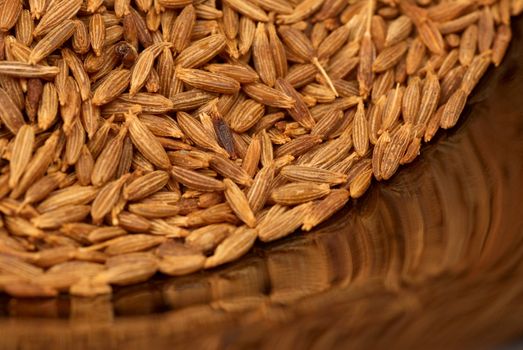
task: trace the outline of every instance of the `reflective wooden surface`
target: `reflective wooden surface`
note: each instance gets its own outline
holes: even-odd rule
[[[297,235],[271,245],[259,246],[247,257],[224,268],[183,278],[157,279],[149,283],[117,290],[112,298],[81,299],[18,300],[0,296],[0,348],[81,349],[85,348],[156,349],[176,344],[195,348],[325,349],[336,348],[489,348],[512,344],[523,336],[523,67],[523,21],[519,18],[514,29],[514,41],[502,66],[496,70],[491,69],[472,96],[463,121],[451,131],[442,133],[424,149],[419,160],[401,170],[391,181],[373,185],[368,194],[314,232]]]

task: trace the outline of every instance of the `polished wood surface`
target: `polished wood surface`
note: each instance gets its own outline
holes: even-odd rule
[[[514,28],[514,41],[502,66],[489,71],[472,96],[463,121],[454,129],[441,134],[423,149],[421,159],[401,170],[390,182],[374,184],[368,194],[314,232],[295,235],[283,241],[259,246],[245,258],[224,268],[182,278],[158,279],[146,284],[119,289],[113,296],[90,299],[64,297],[46,300],[18,300],[0,296],[0,349],[127,349],[180,347],[198,349],[269,349],[446,348],[497,348],[516,343],[523,335],[523,67],[523,21],[518,19]]]

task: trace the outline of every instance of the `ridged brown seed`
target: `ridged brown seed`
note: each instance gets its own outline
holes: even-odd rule
[[[305,231],[310,231],[312,228],[325,221],[329,218],[340,209],[344,207],[349,200],[350,196],[349,191],[341,189],[334,190],[322,200],[314,204],[314,206],[310,212],[304,217],[302,229]]]
[[[360,47],[360,43],[357,41],[352,41],[347,44],[337,53],[330,58],[329,63],[327,70],[330,76],[335,79],[339,78],[343,78],[349,74],[356,66],[359,62],[360,57],[358,55]]]
[[[455,19],[443,22],[438,24],[438,28],[441,34],[446,34],[458,32],[477,22],[479,18],[479,11],[474,11],[469,14],[464,15]]]
[[[67,97],[67,90],[66,86],[67,82],[67,78],[69,77],[69,68],[65,60],[62,59],[57,62],[57,73],[54,81],[54,85],[56,89],[58,95],[60,106],[62,106],[66,103]]]
[[[249,1],[237,0],[223,0],[229,6],[243,15],[248,17],[255,21],[268,22],[269,18],[263,9],[259,7],[253,2]]]
[[[260,161],[263,166],[267,166],[271,164],[273,162],[274,158],[274,151],[272,143],[272,141],[269,136],[265,129],[260,132],[261,152]]]
[[[288,67],[286,51],[284,46],[278,35],[275,25],[272,23],[267,23],[267,29],[269,41],[269,47],[273,58],[276,75],[279,78],[283,78],[287,75]]]
[[[209,159],[209,164],[210,168],[214,170],[218,173],[225,177],[229,178],[234,181],[234,182],[244,186],[251,186],[253,181],[251,176],[242,168],[234,162],[222,156],[218,155],[214,155]]]
[[[437,77],[433,72],[429,72],[424,80],[423,87],[421,95],[421,99],[417,121],[415,125],[420,126],[424,128],[430,117],[435,110],[439,101],[440,91],[440,85]]]
[[[67,205],[72,205],[89,204],[96,196],[98,191],[99,190],[92,186],[75,186],[77,185],[61,189],[56,191],[52,193],[43,201],[37,206],[37,210],[41,213],[50,212],[48,211],[54,210]]]
[[[257,237],[258,233],[255,229],[251,229],[243,227],[238,227],[234,233],[224,239],[216,248],[212,256],[205,259],[204,268],[210,268],[218,266],[234,260],[245,254],[253,245]]]
[[[0,268],[3,271],[8,271],[12,274],[24,278],[34,278],[43,274],[43,269],[28,263],[19,258],[3,254],[0,257]]]
[[[377,56],[373,63],[372,68],[375,72],[382,72],[396,65],[408,50],[408,43],[404,41],[394,45],[386,48],[381,52]]]
[[[85,131],[80,120],[78,119],[74,121],[72,126],[68,134],[66,134],[65,160],[68,165],[73,165],[77,162],[82,150],[82,146],[84,146],[86,137],[85,136]]]
[[[203,127],[201,123],[191,116],[184,112],[178,112],[177,115],[178,124],[184,133],[186,135],[195,143],[201,147],[211,150],[215,152],[223,155],[228,156],[228,153],[224,149],[220,147],[218,143]]]
[[[271,87],[274,85],[276,78],[276,72],[274,59],[270,49],[269,40],[266,29],[265,24],[259,21],[255,34],[252,49],[252,53],[254,66],[262,81],[264,83]]]
[[[441,86],[440,103],[446,103],[449,97],[461,86],[463,78],[468,68],[463,66],[459,65],[451,70],[449,72],[441,81]]]
[[[127,235],[120,237],[115,238],[109,241],[102,243],[105,248],[105,253],[112,255],[120,255],[128,253],[143,251],[156,246],[162,243],[166,239],[163,237],[161,237],[143,234],[136,234],[132,235]]]
[[[233,8],[226,4],[222,4],[223,19],[224,25],[224,32],[228,39],[232,40],[236,38],[238,34],[239,28],[239,13],[233,9]]]
[[[368,128],[368,124],[364,107],[362,100],[358,104],[354,120],[353,141],[355,150],[359,156],[363,156],[367,152],[369,145]]]
[[[19,78],[43,78],[47,79],[55,77],[58,74],[59,70],[57,67],[46,66],[40,65],[32,65],[24,62],[10,61],[0,61],[0,74],[11,76]]]
[[[206,66],[205,69],[211,72],[227,76],[235,80],[240,83],[252,83],[258,81],[259,77],[255,70],[251,67],[246,65],[240,64],[218,63],[214,63]]]
[[[459,50],[457,49],[452,49],[446,56],[439,69],[438,70],[438,75],[440,78],[444,78],[448,73],[455,65],[458,61],[459,57]]]
[[[105,145],[107,140],[114,120],[114,116],[103,121],[103,122],[94,135],[87,144],[89,150],[94,158],[97,158],[100,153]]]
[[[233,94],[240,90],[240,85],[238,81],[222,74],[207,72],[203,70],[177,68],[175,73],[177,77],[185,83],[196,88],[214,93]]]
[[[307,202],[286,211],[285,210],[281,211],[275,216],[270,215],[270,211],[265,218],[270,217],[270,220],[266,219],[261,222],[257,227],[260,240],[265,242],[270,241],[287,236],[303,225],[305,217],[307,216],[312,207],[312,202]],[[274,206],[271,208],[276,208],[279,206]]]
[[[160,54],[159,53],[156,69],[158,73],[159,79],[159,93],[167,97],[169,97],[172,81],[174,73],[174,60],[171,52],[169,48],[164,48]]]
[[[255,214],[261,210],[264,206],[270,195],[271,185],[274,178],[275,172],[275,166],[271,164],[264,167],[257,173],[255,178],[253,184],[247,193],[247,197],[250,206],[252,210]]]
[[[398,84],[395,89],[391,89],[387,95],[387,100],[385,104],[382,119],[382,129],[386,130],[391,128],[399,118],[401,111],[402,103],[404,92],[404,87]]]
[[[48,229],[52,229],[57,228],[66,223],[82,221],[88,215],[90,210],[90,206],[82,205],[68,205],[70,206],[65,206],[52,211],[47,212],[30,220],[37,228]]]
[[[474,58],[465,73],[463,77],[462,83],[461,87],[462,87],[466,94],[470,94],[485,72],[490,64],[490,58],[486,55],[479,55]]]
[[[89,25],[89,29],[90,39],[91,46],[96,56],[100,56],[102,53],[102,49],[105,43],[106,35],[106,31],[105,24],[103,18],[101,14],[95,14],[90,17]]]
[[[298,137],[278,148],[275,152],[275,157],[280,157],[286,155],[292,155],[296,157],[303,154],[316,145],[322,142],[322,137],[318,135],[305,135]]]
[[[211,93],[196,89],[193,89],[188,91],[178,93],[172,96],[173,106],[172,104],[172,109],[176,111],[189,111],[200,107],[215,98],[215,95]]]
[[[60,172],[56,172],[45,176],[40,179],[32,184],[26,191],[24,199],[24,203],[31,203],[38,202],[42,200],[48,196],[51,192],[55,190],[66,177],[65,173]]]
[[[119,69],[111,72],[102,83],[98,86],[94,92],[93,96],[92,103],[97,106],[105,104],[117,98],[120,94],[126,90],[130,82],[131,74],[129,70],[123,69]]]
[[[43,16],[41,15],[45,12],[45,8],[47,4],[45,1],[41,0],[30,0],[29,3],[29,7],[32,18],[39,20]]]
[[[325,22],[321,21],[322,22],[315,22],[313,26],[310,35],[311,42],[314,48],[317,49],[323,41],[329,34],[328,30],[326,26]]]
[[[104,241],[121,236],[125,235],[127,232],[123,229],[119,227],[100,227],[90,232],[87,239],[93,243],[98,243]]]
[[[388,47],[392,46],[408,38],[412,30],[412,22],[408,16],[402,15],[397,18],[391,22],[387,30],[385,42],[385,46]]]
[[[16,135],[20,129],[25,123],[23,116],[20,110],[14,103],[6,91],[2,88],[0,88],[0,118],[4,125],[8,128],[10,132]]]
[[[374,146],[379,138],[379,133],[382,129],[382,117],[384,108],[386,101],[386,96],[382,96],[378,101],[370,106],[369,109],[368,126],[369,140]]]
[[[278,21],[285,24],[290,24],[298,22],[308,17],[320,9],[324,1],[325,0],[305,0],[296,5],[296,6],[291,14],[283,14],[278,16]]]
[[[63,57],[75,79],[79,87],[81,96],[83,101],[88,99],[90,95],[91,86],[89,76],[85,71],[81,61],[74,52],[68,49],[62,49],[61,53]]]
[[[421,137],[415,137],[410,143],[404,155],[400,161],[401,165],[410,163],[415,160],[417,156],[419,156],[420,152],[421,142]],[[429,124],[430,126],[430,121]]]
[[[371,98],[373,102],[378,101],[380,97],[384,95],[393,87],[394,83],[394,73],[393,69],[390,69],[377,76],[373,83],[372,93]]]
[[[234,159],[237,157],[237,154],[232,132],[229,126],[222,117],[220,113],[217,108],[212,108],[210,113],[214,131],[216,135],[219,145],[224,149],[225,149],[231,158]]]
[[[421,22],[421,24],[417,25],[417,29],[421,39],[423,42],[432,53],[439,55],[444,53],[445,44],[442,36],[435,22],[430,20],[426,20]]]
[[[268,11],[273,11],[277,13],[284,14],[289,14],[293,12],[293,8],[289,2],[288,1],[274,0],[260,0],[256,2],[263,8]]]
[[[181,51],[176,59],[175,64],[184,68],[195,68],[206,63],[221,52],[225,48],[226,42],[225,36],[221,34],[215,34],[194,42]]]
[[[242,162],[242,167],[246,172],[249,176],[253,177],[255,175],[261,155],[261,142],[259,134],[255,134],[251,139],[250,145],[249,144]]]
[[[312,64],[296,64],[291,67],[284,79],[291,84],[296,89],[301,87],[315,80],[317,72],[317,68]]]
[[[184,136],[178,125],[175,120],[170,117],[166,115],[142,114],[138,116],[141,122],[156,136],[178,138],[180,138]]]
[[[151,225],[150,221],[138,215],[126,211],[122,211],[118,216],[118,220],[119,226],[130,232],[145,232],[149,230]]]
[[[24,125],[19,130],[14,139],[12,154],[9,165],[9,187],[14,188],[18,183],[31,158],[35,140],[35,134],[33,126],[29,125]]]
[[[347,24],[339,27],[330,33],[320,44],[318,48],[317,53],[318,59],[322,59],[329,58],[334,54],[339,51],[349,38],[350,28]]]
[[[433,137],[437,131],[440,127],[440,123],[442,116],[443,111],[445,107],[445,104],[442,104],[437,110],[430,119],[428,123],[424,133],[423,138],[425,142],[429,142]],[[416,139],[418,138],[417,136]]]
[[[384,151],[383,156],[381,167],[381,176],[384,180],[388,180],[396,171],[399,166],[401,160],[406,151],[409,144],[411,140],[412,128],[412,124],[404,124],[392,135],[390,143],[386,146]]]
[[[224,184],[220,181],[199,173],[195,171],[182,168],[178,166],[172,166],[170,170],[171,176],[177,181],[189,188],[200,191],[223,191],[225,188]]]
[[[271,199],[275,201],[277,204],[284,205],[294,205],[321,198],[329,194],[330,190],[329,185],[324,183],[322,184],[311,183],[295,182],[274,189],[271,194]]]
[[[153,67],[155,59],[154,51],[146,49],[138,57],[135,63],[131,72],[130,86],[129,93],[131,97],[135,95],[145,84],[148,77]]]
[[[441,128],[447,129],[453,127],[457,122],[460,115],[464,108],[466,103],[467,95],[462,89],[458,89],[449,99],[446,103],[442,113],[440,124]]]
[[[419,68],[424,57],[425,56],[426,48],[425,44],[419,38],[415,38],[411,43],[406,58],[406,73],[410,75],[415,74]]]
[[[123,146],[123,142],[128,130],[128,126],[122,126],[116,136],[109,142],[105,146],[96,160],[93,169],[91,176],[91,181],[93,185],[100,186],[104,184],[112,178],[115,174],[122,151]]]
[[[326,183],[332,185],[344,183],[347,179],[345,175],[325,169],[318,168],[309,166],[303,166],[289,165],[282,168],[280,174],[291,181],[303,182],[307,182]]]
[[[484,6],[480,14],[477,26],[478,26],[478,33],[477,37],[478,41],[478,49],[480,53],[485,53],[490,49],[494,39],[495,33],[495,29],[493,16],[489,6]]]
[[[496,67],[500,64],[505,54],[509,44],[512,37],[512,33],[510,27],[506,25],[500,25],[498,29],[494,39],[492,50],[492,61]]]
[[[29,10],[22,10],[18,18],[15,29],[16,34],[16,38],[23,44],[27,46],[30,46],[33,40],[34,23]]]
[[[86,145],[83,145],[78,160],[75,165],[76,176],[78,180],[81,185],[86,186],[90,184],[91,179],[91,175],[94,165],[94,160],[89,150]]]
[[[306,128],[311,129],[314,127],[315,123],[314,119],[312,117],[308,108],[305,104],[301,96],[288,81],[280,78],[276,81],[276,88],[295,100],[295,104],[288,111],[292,118]]]
[[[60,106],[60,112],[63,122],[63,129],[66,134],[69,134],[73,125],[73,124],[80,112],[81,102],[81,98],[79,89],[77,84],[73,77],[68,77],[66,82],[67,100],[64,105]]]
[[[39,62],[59,47],[72,36],[75,30],[75,25],[74,21],[66,20],[52,30],[34,46],[28,59],[28,63],[35,64]]]
[[[169,179],[168,173],[161,171],[155,171],[140,177],[134,180],[130,183],[124,188],[123,193],[124,198],[130,201],[139,200],[144,198],[158,191],[164,187],[167,183]]]
[[[233,110],[229,121],[231,129],[239,133],[245,132],[255,125],[264,114],[265,112],[265,107],[264,105],[253,100],[248,99],[239,104],[238,107]]]
[[[387,146],[390,142],[390,136],[388,131],[384,131],[379,137],[373,149],[372,156],[372,169],[374,176],[377,180],[382,180],[382,173],[381,166],[382,168],[383,155]]]
[[[60,135],[60,131],[55,131],[34,154],[25,171],[21,179],[11,193],[10,197],[15,199],[21,196],[30,186],[34,182],[40,179],[45,173],[53,160],[54,153],[58,143]]]
[[[224,190],[225,197],[228,203],[231,207],[234,212],[238,217],[241,220],[250,227],[256,227],[256,219],[247,199],[245,195],[241,190],[232,180],[228,179],[224,179],[223,183],[225,187],[225,192]]]
[[[136,31],[136,36],[138,40],[142,45],[143,47],[147,48],[153,44],[153,40],[151,35],[147,28],[146,24],[144,19],[134,7],[129,7],[129,14],[123,17],[125,18],[130,17],[132,23]]]
[[[360,90],[360,94],[365,98],[369,93],[372,86],[374,76],[372,70],[373,62],[375,58],[375,48],[369,33],[365,33],[361,42],[361,46],[359,52],[359,63],[358,68],[357,77],[359,84]]]
[[[140,121],[138,117],[132,114],[126,114],[126,119],[128,123],[130,137],[134,145],[146,159],[159,168],[166,169],[170,166],[170,161],[163,147],[149,129]]]
[[[75,20],[75,29],[72,40],[72,45],[73,51],[79,54],[85,54],[89,52],[90,48],[90,42],[89,33],[87,25],[83,22],[79,20]]]
[[[122,155],[120,158],[118,166],[116,172],[116,177],[118,178],[122,176],[130,171],[133,164],[133,157],[135,153],[133,145],[131,140],[129,136],[125,136],[124,143],[122,151]]]
[[[90,98],[82,102],[81,109],[81,118],[82,124],[86,132],[89,139],[90,139],[94,136],[100,125],[100,109],[92,103],[92,99]]]
[[[462,35],[460,43],[459,54],[459,60],[462,66],[466,66],[470,65],[475,55],[478,41],[478,28],[475,24],[466,29]]]
[[[200,228],[193,231],[186,237],[185,241],[190,248],[193,248],[203,252],[213,251],[218,244],[224,239],[229,236],[231,232],[235,227],[229,224],[212,224]]]
[[[118,179],[105,184],[105,186],[101,188],[93,202],[90,211],[92,219],[94,224],[100,224],[104,216],[109,213],[118,200],[120,195],[121,190],[123,186],[128,179],[129,175],[125,175]]]
[[[172,111],[174,103],[169,99],[159,94],[154,93],[140,92],[132,97],[127,93],[121,94],[118,98],[118,100],[113,102],[114,103],[113,108],[110,113],[108,111],[110,110],[108,105],[102,112],[113,114],[122,113],[122,107],[126,110],[140,111],[144,113],[157,114],[163,114]]]
[[[293,107],[295,104],[295,100],[291,97],[284,93],[278,90],[271,88],[264,84],[260,83],[255,83],[251,84],[247,84],[243,86],[243,91],[250,97],[260,103],[273,107],[284,108],[288,109]]]
[[[65,20],[72,18],[80,9],[82,4],[82,0],[63,0],[49,3],[45,13],[40,20],[33,33],[34,36],[40,36],[44,35],[56,27]]]
[[[256,29],[256,25],[254,21],[250,18],[246,16],[241,16],[239,24],[238,43],[238,49],[240,54],[243,55],[250,51],[253,42]]]
[[[19,79],[5,75],[0,75],[0,86],[5,92],[9,97],[17,108],[21,109],[25,107],[25,97],[22,88],[21,84],[19,83]]]
[[[166,204],[159,202],[140,202],[142,203],[129,204],[129,211],[133,213],[144,217],[148,219],[154,219],[158,218],[171,217],[177,215],[181,209],[176,205]]]
[[[344,113],[338,109],[334,108],[325,114],[316,124],[311,130],[311,135],[315,136],[319,136],[323,139],[326,139],[332,136],[332,135],[337,129],[341,123],[344,118]]]
[[[432,20],[440,22],[453,19],[460,15],[466,11],[471,7],[471,4],[466,2],[455,2],[447,4],[438,4],[430,7],[427,11],[427,14]]]
[[[403,95],[402,104],[402,109],[401,109],[404,122],[414,124],[416,120],[420,105],[421,87],[421,82],[418,76],[410,79]]]

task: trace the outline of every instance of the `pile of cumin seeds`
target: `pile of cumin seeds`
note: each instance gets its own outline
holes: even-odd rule
[[[307,232],[333,215],[351,199],[363,196],[373,179],[388,180],[401,165],[415,160],[423,141],[430,141],[438,129],[454,127],[471,92],[491,63],[499,66],[511,39],[510,19],[523,11],[523,0],[355,0],[15,0],[0,0],[0,290],[16,297],[52,297],[62,292],[85,297],[111,293],[111,286],[141,283],[159,272],[176,277],[231,262],[249,251],[257,239],[269,242],[301,229]]]

